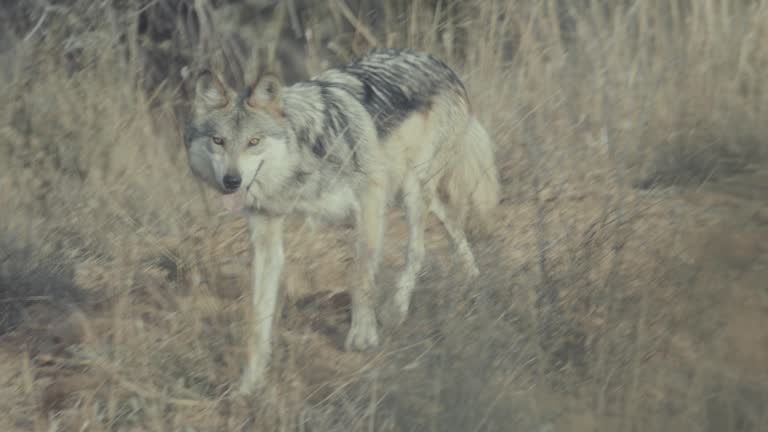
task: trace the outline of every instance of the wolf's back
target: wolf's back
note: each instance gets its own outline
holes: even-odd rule
[[[320,83],[343,87],[352,92],[373,118],[379,138],[384,139],[414,113],[428,110],[439,96],[449,93],[466,102],[467,93],[460,79],[453,70],[442,61],[427,53],[404,49],[375,49],[367,54],[339,68],[320,75],[315,79]]]

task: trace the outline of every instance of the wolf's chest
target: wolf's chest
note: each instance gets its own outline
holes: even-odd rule
[[[269,213],[285,215],[294,214],[308,216],[329,223],[338,223],[345,222],[358,208],[356,196],[351,185],[340,183],[334,187],[324,188],[320,190],[299,189],[281,194],[259,202],[257,207]]]
[[[312,197],[307,197],[298,201],[296,208],[298,212],[327,222],[342,222],[353,214],[358,208],[356,197],[351,187],[343,185],[337,187],[323,192]]]

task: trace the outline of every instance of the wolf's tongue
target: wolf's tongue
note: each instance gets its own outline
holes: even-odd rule
[[[243,192],[239,191],[231,194],[222,195],[222,201],[223,205],[228,211],[233,212],[239,212],[243,209],[244,205],[244,197]]]

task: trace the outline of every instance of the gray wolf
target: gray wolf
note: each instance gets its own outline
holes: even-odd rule
[[[308,80],[284,87],[276,75],[263,72],[252,85],[236,91],[223,84],[218,74],[205,69],[196,77],[194,98],[184,135],[191,170],[248,218],[252,251],[252,299],[255,324],[248,339],[248,361],[242,377],[241,391],[247,393],[263,384],[271,350],[272,319],[275,311],[279,280],[284,261],[282,222],[287,215],[296,214],[331,222],[350,221],[356,226],[356,259],[351,282],[352,320],[345,344],[346,350],[370,350],[380,343],[374,304],[375,281],[385,226],[385,212],[390,204],[399,203],[404,209],[408,225],[405,267],[385,309],[396,324],[405,320],[414,286],[424,258],[424,234],[426,218],[430,211],[441,221],[470,277],[479,273],[464,230],[467,217],[486,217],[498,202],[499,184],[492,140],[472,112],[465,85],[448,65],[427,53],[412,50],[376,49],[344,66],[327,70]]]

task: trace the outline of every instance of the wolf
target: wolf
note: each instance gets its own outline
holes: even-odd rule
[[[271,353],[271,334],[281,272],[284,264],[283,221],[290,214],[331,222],[352,222],[356,230],[356,257],[351,279],[351,325],[344,344],[346,351],[374,350],[379,343],[377,314],[374,307],[375,282],[385,228],[385,212],[393,203],[403,207],[408,226],[405,266],[384,310],[396,325],[404,322],[425,253],[424,234],[428,213],[433,213],[442,223],[470,278],[480,273],[464,232],[468,216],[486,220],[499,199],[499,182],[492,139],[473,113],[465,85],[454,70],[431,54],[413,49],[374,49],[347,64],[326,70],[307,80],[286,87],[274,73],[262,72],[252,84],[236,90],[225,85],[218,74],[206,68],[196,75],[193,101],[184,133],[190,171],[222,195],[230,209],[237,210],[248,219],[252,252],[252,303],[254,324],[248,336],[248,359],[241,378],[240,391],[247,394],[263,385]]]

